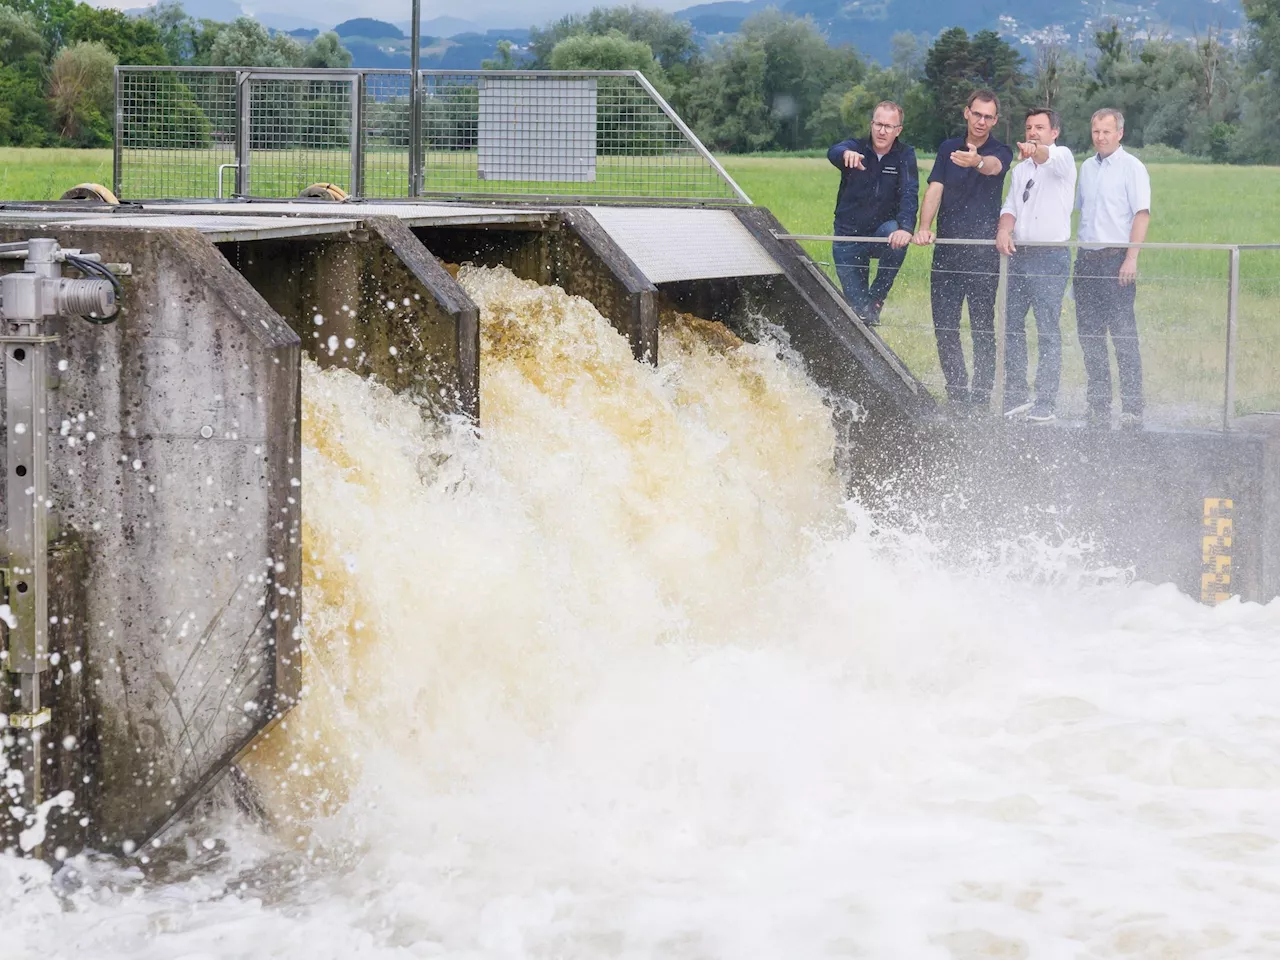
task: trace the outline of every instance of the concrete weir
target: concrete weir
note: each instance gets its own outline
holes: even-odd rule
[[[240,751],[293,703],[301,687],[297,649],[301,610],[299,369],[302,353],[415,393],[441,413],[481,417],[478,309],[440,262],[504,263],[520,276],[588,298],[628,339],[638,362],[661,363],[660,312],[667,307],[722,321],[746,338],[771,327],[785,338],[846,417],[851,444],[840,455],[861,500],[897,517],[924,517],[965,541],[1065,532],[1097,540],[1098,557],[1197,594],[1218,587],[1254,600],[1280,595],[1280,438],[1271,420],[1223,434],[1153,432],[1135,435],[958,424],[941,419],[926,388],[848,309],[831,283],[763,208],[275,202],[151,203],[106,209],[82,204],[12,205],[0,210],[0,241],[47,237],[115,264],[123,285],[121,312],[112,325],[54,319],[48,400],[49,632],[38,681],[51,719],[41,730],[8,730],[9,765],[31,763],[36,733],[45,746],[38,790],[29,775],[1,806],[23,806],[26,817],[0,819],[0,847],[18,846],[37,806],[69,792],[69,809],[50,815],[47,838],[30,852],[49,856],[55,846],[117,850],[149,839],[229,768]],[[17,674],[0,670],[0,714],[12,711]]]

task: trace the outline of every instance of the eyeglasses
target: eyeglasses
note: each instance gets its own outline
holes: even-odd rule
[[[1022,197],[1022,203],[1027,203],[1031,189],[1035,183],[1034,179],[1029,179],[1023,192]]]
[[[875,122],[872,122],[871,126],[873,130],[878,130],[884,132],[889,132],[901,128],[902,124],[891,124]]]
[[[970,115],[973,119],[990,123],[994,123],[998,119],[996,115],[978,112],[970,109]]]

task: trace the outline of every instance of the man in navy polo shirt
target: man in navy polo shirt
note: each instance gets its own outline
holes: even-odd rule
[[[931,305],[939,356],[949,400],[961,411],[988,404],[994,381],[996,351],[994,321],[1000,257],[993,244],[985,244],[939,245],[934,253],[931,275]],[[1000,116],[996,93],[986,89],[973,92],[964,111],[967,128],[965,137],[945,140],[938,148],[913,242],[922,246],[934,242],[932,224],[937,214],[937,238],[995,240],[1000,213],[1004,178],[1012,162],[1012,148],[990,136]],[[967,299],[974,355],[973,379],[970,383],[960,336],[962,306]]]
[[[903,125],[903,108],[891,101],[882,101],[873,111],[868,139],[850,138],[829,148],[828,160],[842,172],[833,222],[836,235],[884,237],[888,244],[846,241],[833,242],[833,260],[848,304],[872,327],[879,322],[881,309],[904,259],[915,227],[918,204],[918,169],[914,148],[897,140]],[[870,259],[879,259],[874,282],[870,282]]]

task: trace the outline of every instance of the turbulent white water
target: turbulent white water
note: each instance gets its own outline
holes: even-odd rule
[[[81,857],[55,878],[44,865],[0,859],[0,958],[360,958],[1280,957],[1280,604],[1202,607],[1167,587],[1090,582],[1069,553],[1047,553],[1016,568],[951,571],[933,560],[927,543],[875,530],[840,500],[828,413],[811,385],[767,346],[740,345],[708,324],[668,318],[660,370],[632,363],[627,343],[585,303],[494,271],[464,269],[461,279],[483,309],[482,434],[425,420],[410,402],[340,371],[304,370],[305,603],[308,617],[307,701],[246,765],[274,821],[268,830],[230,811],[194,829],[168,868]]]

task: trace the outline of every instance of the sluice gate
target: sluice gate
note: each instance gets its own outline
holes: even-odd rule
[[[0,847],[51,857],[57,849],[130,850],[158,833],[204,792],[300,696],[302,482],[299,390],[302,355],[411,392],[438,416],[468,416],[483,425],[479,310],[444,264],[504,265],[521,277],[586,298],[627,338],[637,362],[662,364],[661,314],[678,310],[723,323],[745,340],[770,335],[795,354],[828,395],[846,441],[836,455],[858,501],[896,522],[918,523],[969,550],[1030,536],[1091,538],[1097,560],[1214,600],[1220,592],[1263,601],[1280,594],[1280,430],[1274,417],[1243,418],[1229,431],[1094,432],[1068,423],[1048,428],[947,418],[905,362],[851,312],[830,279],[765,209],[744,203],[607,203],[603,197],[372,201],[150,200],[108,206],[78,201],[0,207],[0,241],[22,247],[43,238],[109,265],[121,287],[116,322],[98,326],[54,315],[44,329],[45,373],[32,415],[47,445],[44,482],[12,483],[19,426],[13,302],[4,300],[5,409],[4,589],[9,608],[21,612],[14,574],[25,507],[43,515],[47,632],[24,662],[14,641],[30,623],[6,629],[0,712],[6,716],[4,804],[20,814],[0,819]],[[24,261],[10,258],[0,268],[20,273]],[[23,710],[36,688],[40,712]]]

